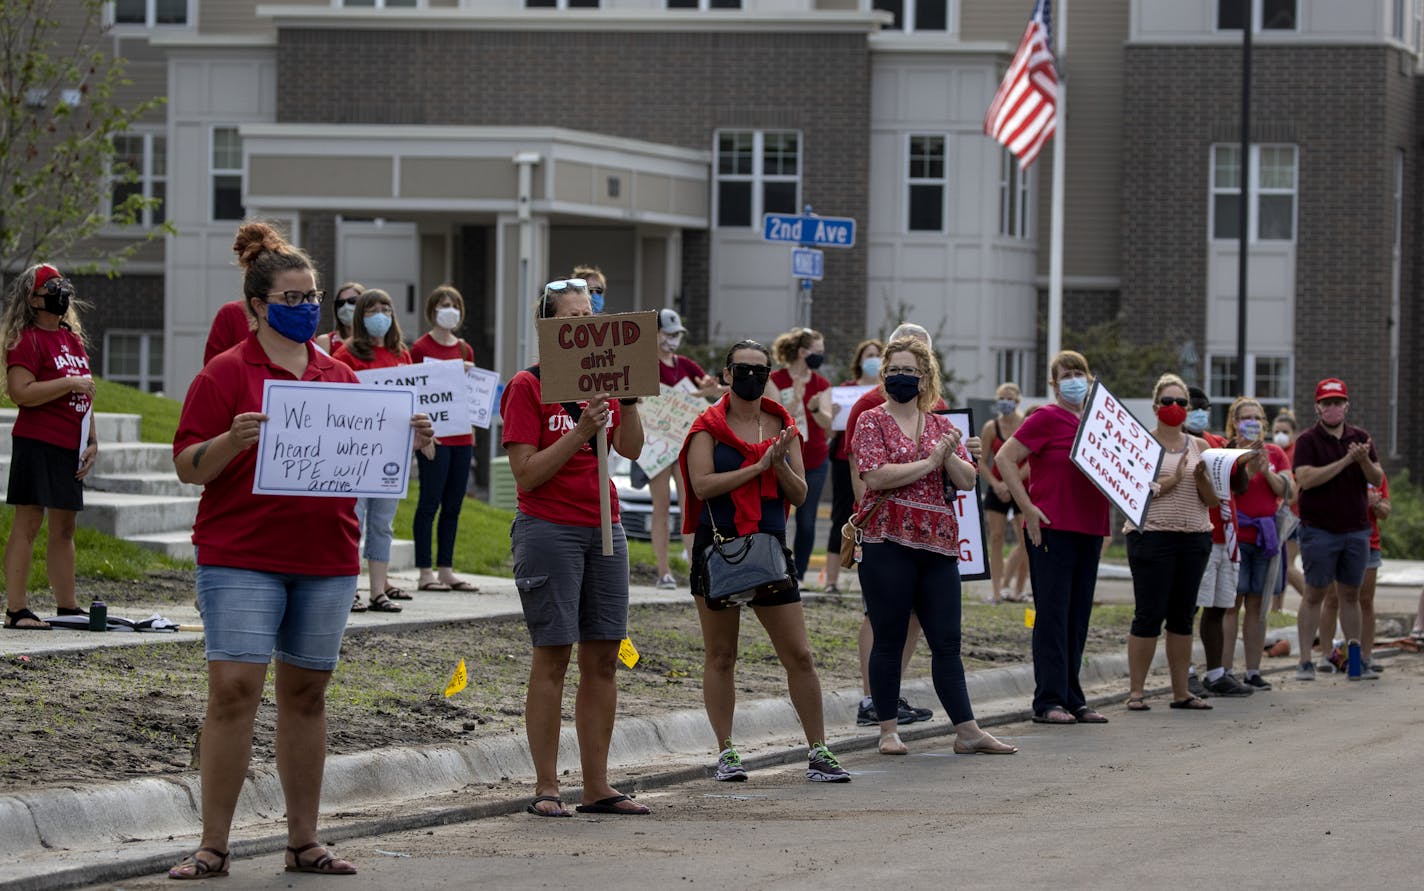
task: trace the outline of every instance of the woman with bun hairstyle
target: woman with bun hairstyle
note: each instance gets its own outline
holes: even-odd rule
[[[332,358],[345,364],[355,372],[411,364],[411,354],[405,347],[401,330],[394,316],[392,300],[384,290],[370,289],[362,292],[357,299],[350,338],[340,343],[333,351]],[[394,519],[400,499],[361,497],[356,500],[356,511],[368,567],[369,587],[369,607],[370,611],[398,613],[402,608],[393,601],[413,599],[410,594],[390,584],[388,574]],[[351,612],[361,612],[367,609],[356,593],[351,608]],[[433,445],[423,451],[433,451]]]
[[[769,395],[777,399],[797,423],[801,438],[807,490],[806,498],[796,509],[796,529],[793,546],[796,578],[803,581],[814,546],[816,518],[823,487],[829,471],[827,434],[832,424],[834,408],[829,391],[831,382],[816,371],[823,364],[825,356],[824,340],[821,334],[809,328],[799,328],[778,336],[772,347],[774,357],[783,367],[771,373]]]
[[[335,290],[333,298],[333,311],[334,323],[333,330],[316,338],[317,345],[326,352],[331,353],[343,342],[351,338],[357,299],[365,289],[360,283],[347,281]]]
[[[855,501],[850,465],[849,438],[846,432],[834,433],[830,446],[830,477],[832,489],[832,506],[829,539],[827,543],[824,593],[839,594],[841,529],[853,512]],[[884,344],[876,339],[867,339],[857,345],[851,365],[852,377],[840,386],[878,386]]]
[[[244,343],[215,357],[197,374],[185,398],[174,444],[174,464],[179,480],[204,487],[194,525],[197,594],[204,624],[209,698],[202,732],[201,787],[202,836],[197,849],[168,872],[173,879],[201,879],[228,874],[231,862],[228,844],[234,810],[249,768],[255,715],[260,704],[269,662],[275,656],[276,760],[285,800],[288,871],[346,875],[356,873],[352,863],[334,857],[318,839],[317,822],[326,748],[325,692],[338,658],[359,569],[354,498],[254,495],[255,445],[267,416],[261,411],[265,380],[357,383],[353,371],[312,344],[323,298],[311,260],[265,223],[242,224],[233,246],[244,275],[242,292],[256,329]],[[432,425],[424,414],[411,416],[416,448],[430,442]]]
[[[47,568],[59,615],[85,615],[76,599],[74,535],[78,511],[83,509],[84,480],[94,467],[98,448],[96,430],[91,425],[85,441],[81,443],[82,420],[92,407],[95,391],[72,283],[51,263],[30,267],[13,280],[0,326],[0,356],[6,368],[5,393],[19,408],[12,431],[12,451],[6,502],[14,507],[12,531],[5,547],[6,609],[4,628],[20,630],[50,630],[51,626],[27,607],[27,589],[34,543],[48,512]]]
[[[470,433],[439,438],[432,458],[418,453],[419,495],[413,523],[416,563],[419,573],[418,590],[477,592],[479,587],[455,577],[453,570],[455,541],[473,457],[474,439],[473,428]],[[432,330],[417,339],[410,349],[412,363],[417,365],[429,360],[463,360],[466,369],[474,365],[474,348],[455,333],[464,322],[465,308],[462,295],[453,285],[445,284],[433,289],[425,301],[424,316]],[[436,535],[436,555],[432,563],[431,535],[438,513],[439,519]]]

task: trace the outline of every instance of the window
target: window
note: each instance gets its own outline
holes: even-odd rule
[[[1213,430],[1223,430],[1230,403],[1239,395],[1252,395],[1261,402],[1269,420],[1275,416],[1279,408],[1290,406],[1292,402],[1292,361],[1290,356],[1260,356],[1247,353],[1247,376],[1243,387],[1240,383],[1235,356],[1212,356],[1210,360],[1210,377],[1207,390],[1212,403],[1211,422]]]
[[[145,27],[151,28],[157,26],[186,26],[190,20],[189,0],[115,0],[111,5],[112,20],[115,25]]]
[[[1022,169],[1011,152],[1003,150],[1001,161],[999,234],[1024,240],[1030,237],[1029,218],[1029,202],[1030,198],[1029,171]]]
[[[1248,234],[1251,241],[1293,241],[1297,184],[1297,151],[1294,145],[1252,145],[1250,157],[1250,194],[1248,202]],[[1240,146],[1219,144],[1212,147],[1212,239],[1232,240],[1240,237],[1239,198],[1241,191]]]
[[[211,205],[212,220],[242,220],[245,212],[242,203],[242,187],[243,165],[241,140],[236,127],[216,127],[212,132],[211,171],[212,184]]]
[[[1023,397],[1035,396],[1032,377],[1033,363],[1033,352],[1025,349],[1003,349],[996,351],[996,362],[995,383],[1014,382],[1019,384]]]
[[[163,202],[166,198],[166,136],[158,133],[131,133],[113,137],[115,154],[111,164],[110,214],[133,194]],[[133,223],[147,228],[162,224],[166,218],[164,204],[155,207],[145,208]]]
[[[742,0],[667,0],[667,9],[697,9],[701,10],[732,9],[742,9]]]
[[[922,135],[910,134],[908,145],[908,231],[944,231],[946,190],[945,155],[946,137],[942,135]]]
[[[799,134],[791,131],[722,131],[716,135],[717,157],[716,219],[718,227],[746,227],[759,225],[763,214],[770,213],[796,214],[799,210]]]
[[[424,5],[424,0],[333,0],[334,3],[347,8],[414,8]]]
[[[1243,30],[1249,16],[1254,32],[1276,30],[1293,31],[1297,29],[1297,0],[1217,0],[1217,27],[1218,31]]]
[[[525,0],[525,8],[547,8],[562,9],[599,8],[601,0]]]
[[[920,31],[947,31],[950,16],[949,9],[950,0],[874,0],[874,9],[891,12],[895,19],[890,28],[907,32]]]
[[[163,383],[163,333],[158,331],[136,331],[115,329],[106,332],[104,338],[103,377],[108,380],[120,382],[150,393],[161,391]]]

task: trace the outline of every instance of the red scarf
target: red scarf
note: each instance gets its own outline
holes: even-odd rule
[[[715,441],[731,446],[744,456],[743,467],[756,464],[775,443],[775,436],[754,444],[742,440],[730,427],[727,421],[727,411],[730,398],[730,393],[699,415],[690,430],[678,458],[682,484],[679,495],[681,502],[684,534],[695,534],[704,510],[703,502],[696,496],[690,483],[687,463],[688,447],[694,435],[700,432],[708,432]],[[762,498],[778,498],[779,489],[774,468],[768,468],[758,478],[728,493],[734,507],[734,517],[737,536],[746,535],[756,531],[760,523]],[[795,421],[777,401],[762,397],[761,411],[781,418],[784,428],[796,432]],[[789,514],[789,504],[783,507]]]

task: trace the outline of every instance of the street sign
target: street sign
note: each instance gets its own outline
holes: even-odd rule
[[[855,220],[851,218],[765,214],[763,220],[763,239],[767,241],[796,243],[818,247],[851,248],[855,242]]]
[[[823,279],[824,255],[820,250],[808,248],[793,248],[791,256],[792,262],[792,278],[816,280]]]

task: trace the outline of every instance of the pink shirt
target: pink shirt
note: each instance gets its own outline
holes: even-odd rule
[[[1030,499],[1049,519],[1049,529],[1105,536],[1110,532],[1109,501],[1071,461],[1070,454],[1079,423],[1076,415],[1055,403],[1040,408],[1027,417],[1012,437],[1028,449],[1030,473],[1027,485]]]
[[[863,541],[868,542],[892,541],[910,547],[919,548],[957,558],[960,552],[958,526],[954,505],[946,503],[944,474],[942,468],[936,468],[920,479],[890,492],[863,530]],[[863,412],[858,420],[852,448],[860,474],[873,471],[886,464],[904,464],[925,458],[951,427],[947,418],[934,414],[927,414],[919,443],[912,442],[882,405]],[[868,487],[864,499],[864,505],[872,505],[880,498],[881,492]],[[966,462],[971,459],[961,444],[956,454]]]

